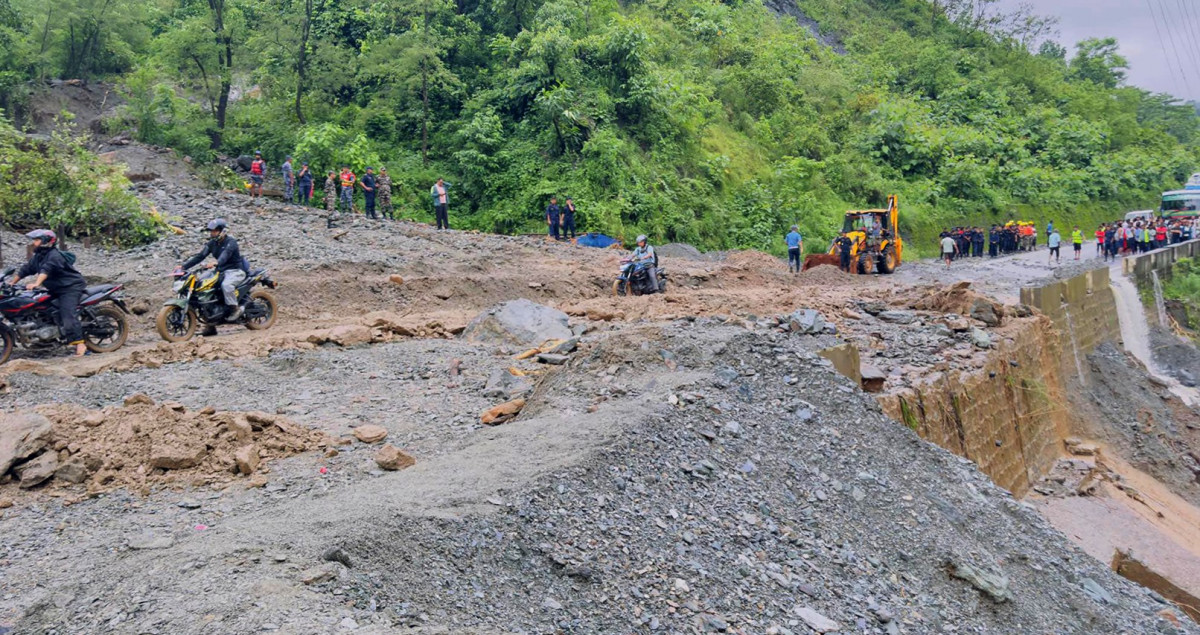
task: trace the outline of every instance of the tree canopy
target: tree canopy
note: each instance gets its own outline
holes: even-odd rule
[[[414,216],[427,215],[429,182],[442,175],[456,185],[456,225],[505,232],[536,230],[550,195],[575,197],[581,226],[623,237],[645,232],[659,241],[687,241],[706,248],[782,248],[781,235],[791,223],[817,239],[831,238],[843,209],[879,205],[890,192],[901,194],[903,230],[923,237],[941,226],[1023,217],[1089,220],[1151,204],[1158,192],[1177,186],[1196,166],[1197,115],[1193,107],[1125,84],[1126,63],[1114,39],[1087,39],[1070,52],[1048,38],[1055,24],[1026,8],[1004,12],[994,0],[636,0],[154,0],[142,3],[125,0],[0,0],[0,88],[49,77],[110,78],[123,84],[128,106],[113,128],[130,127],[144,141],[173,147],[199,161],[261,149],[276,166],[287,153],[325,170],[339,162],[386,164],[394,180],[395,202]],[[19,123],[20,103],[0,103]],[[821,25],[814,34],[795,15]]]

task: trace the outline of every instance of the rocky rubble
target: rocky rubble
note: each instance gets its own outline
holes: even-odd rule
[[[70,404],[36,406],[35,412],[4,415],[0,423],[0,462],[9,457],[13,475],[22,489],[34,488],[51,480],[58,486],[84,485],[88,495],[124,486],[146,493],[153,486],[211,485],[258,473],[267,462],[309,450],[333,446],[333,438],[305,428],[281,416],[259,412],[218,412],[211,408],[191,412],[180,403],[156,404],[142,393],[128,397],[123,405],[94,410]]]

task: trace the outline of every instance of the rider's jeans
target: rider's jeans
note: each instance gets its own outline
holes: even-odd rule
[[[239,269],[234,269],[223,272],[222,286],[225,303],[230,306],[237,306],[238,302],[235,292],[236,286],[246,279],[246,273]]]

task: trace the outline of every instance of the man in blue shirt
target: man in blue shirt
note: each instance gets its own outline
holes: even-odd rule
[[[803,248],[803,240],[801,235],[798,231],[798,226],[793,225],[790,232],[785,236],[785,240],[788,250],[789,271],[795,273],[801,271],[801,262],[800,258]]]

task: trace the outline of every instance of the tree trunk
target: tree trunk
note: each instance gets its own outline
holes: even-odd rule
[[[297,73],[297,86],[295,98],[295,113],[299,123],[303,126],[306,122],[301,106],[302,98],[306,85],[307,46],[310,34],[311,20],[313,9],[313,0],[305,0],[305,14],[302,26],[301,43],[296,67]]]
[[[210,133],[211,149],[218,149],[222,141],[226,118],[231,87],[233,67],[233,45],[232,38],[225,28],[223,22],[224,0],[207,0],[212,13],[213,23],[212,28],[217,44],[223,48],[218,53],[218,61],[221,68],[221,85],[215,113],[215,128]]]
[[[424,29],[422,35],[422,43],[424,48],[421,65],[422,116],[422,156],[423,166],[428,166],[428,121],[429,117],[428,94],[428,62],[427,57],[430,53],[428,46],[428,36],[430,17],[428,6],[428,0],[423,5],[424,13]]]

